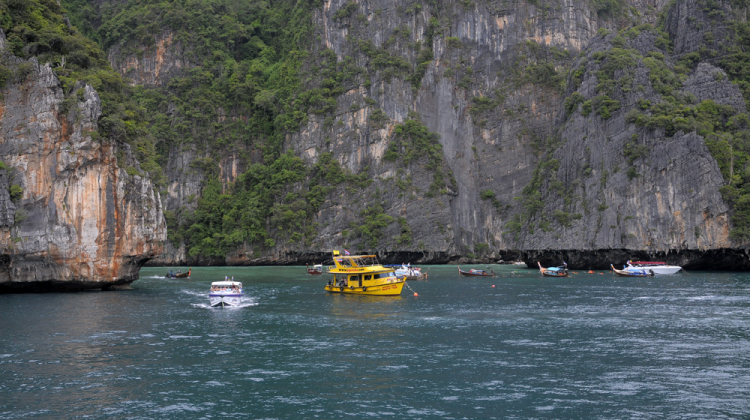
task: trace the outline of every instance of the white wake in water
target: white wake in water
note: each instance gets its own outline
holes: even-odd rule
[[[258,306],[258,302],[256,298],[244,298],[242,303],[236,306],[226,306],[223,308],[219,306],[217,307],[213,307],[208,303],[194,303],[190,305],[197,308],[210,309],[222,309],[229,310],[240,309],[254,306]]]

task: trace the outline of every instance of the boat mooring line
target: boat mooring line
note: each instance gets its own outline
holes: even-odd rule
[[[414,292],[414,296],[418,296],[418,293],[413,290],[408,284],[405,280],[404,283],[409,289],[410,290],[413,292]]]

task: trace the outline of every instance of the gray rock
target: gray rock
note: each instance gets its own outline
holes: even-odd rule
[[[338,108],[331,116],[334,126],[325,126],[325,116],[310,114],[306,125],[286,136],[284,145],[313,165],[323,153],[330,153],[351,173],[365,172],[375,182],[356,192],[342,185],[329,195],[313,219],[319,228],[311,245],[287,242],[281,233],[275,248],[257,255],[250,244],[234,252],[222,262],[233,264],[292,264],[327,256],[328,250],[358,241],[343,234],[361,221],[361,212],[369,203],[383,202],[387,215],[406,218],[414,235],[410,244],[397,244],[400,228],[394,221],[376,248],[380,256],[395,263],[407,256],[423,262],[453,262],[486,244],[485,262],[522,257],[531,265],[534,259],[566,257],[571,267],[607,267],[614,259],[632,255],[675,258],[698,267],[711,261],[705,255],[741,255],[745,246],[730,241],[730,209],[718,192],[724,181],[702,138],[695,133],[678,133],[668,139],[660,129],[649,130],[626,123],[625,116],[640,100],[661,101],[650,80],[650,70],[640,59],[634,68],[616,71],[615,78],[632,77],[632,89],[613,94],[622,107],[605,120],[594,112],[583,117],[581,106],[568,115],[563,101],[576,91],[587,101],[599,96],[595,53],[606,51],[624,22],[655,24],[660,10],[669,6],[665,25],[675,48],[673,52],[661,50],[655,33],[644,30],[627,44],[641,55],[664,54],[668,66],[704,45],[719,52],[728,36],[725,19],[733,13],[730,3],[720,3],[717,10],[708,10],[701,1],[635,0],[616,18],[599,17],[589,2],[509,2],[487,1],[438,3],[373,0],[359,2],[352,18],[332,19],[347,0],[332,0],[314,13],[313,53],[330,48],[341,61],[347,56],[366,69],[371,85],[366,89],[363,78],[337,99]],[[426,195],[435,175],[423,159],[407,164],[382,160],[396,126],[406,120],[411,110],[441,140],[444,162],[441,171],[454,178],[439,196]],[[415,42],[425,42],[431,17],[439,22],[431,47],[435,54],[417,88],[402,74],[390,77],[375,69],[354,40],[367,40],[380,47],[393,37],[388,53],[399,56],[416,68]],[[199,192],[205,175],[190,169],[190,163],[207,155],[207,151],[180,144],[170,151],[168,209],[176,212],[193,208],[188,198]],[[722,78],[723,71],[706,62],[699,64],[679,91],[700,101],[709,99],[745,112],[746,105],[736,86]],[[543,80],[529,81],[524,73],[535,60],[533,49],[543,52],[538,61],[554,63],[560,72],[584,70],[580,85],[569,83],[565,93]],[[556,173],[542,182],[543,208],[530,218],[518,199],[540,165],[551,157],[560,162]],[[228,150],[220,163],[223,183],[229,185],[247,164]],[[648,154],[629,164],[622,150],[634,137]],[[184,246],[172,246],[160,262],[192,263],[185,255]],[[153,73],[135,78],[141,84],[163,85],[172,73]],[[481,112],[472,112],[475,97],[491,98],[494,106]],[[124,73],[128,59],[110,50],[110,61]],[[373,124],[368,117],[379,108],[389,118],[382,126]],[[178,58],[184,46],[180,45],[162,56]],[[511,232],[512,221],[525,220],[522,231]],[[556,61],[549,57],[564,50],[570,54]],[[412,180],[405,189],[395,187],[397,181]],[[314,73],[310,75],[309,87],[318,86]],[[611,30],[609,36],[596,35],[601,28]],[[177,68],[178,59],[168,59],[169,66]],[[567,214],[570,223],[559,223]]]
[[[90,135],[97,130],[97,121],[101,113],[101,103],[97,92],[89,85],[81,85],[84,100],[74,103],[67,114],[62,113],[63,94],[60,83],[49,65],[39,65],[34,58],[26,62],[10,56],[4,63],[12,67],[31,64],[32,70],[26,79],[8,84],[3,93],[4,103],[0,109],[0,159],[8,166],[12,183],[23,187],[23,197],[14,209],[8,198],[8,181],[4,173],[0,177],[0,238],[3,251],[0,260],[0,292],[70,290],[93,288],[105,289],[137,280],[142,264],[160,252],[166,231],[160,199],[149,180],[137,175],[132,176],[118,166],[117,156],[122,155],[128,164],[139,170],[128,146],[106,139],[95,141]]]
[[[701,62],[688,78],[683,84],[682,92],[693,94],[699,102],[706,100],[712,100],[718,104],[731,106],[740,113],[746,112],[746,105],[739,87],[729,81],[726,74],[723,70],[705,62]]]

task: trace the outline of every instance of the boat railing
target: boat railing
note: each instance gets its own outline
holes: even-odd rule
[[[376,256],[343,256],[335,257],[334,259],[336,266],[343,267],[349,267],[353,268],[360,267],[368,267],[381,265],[378,261]]]

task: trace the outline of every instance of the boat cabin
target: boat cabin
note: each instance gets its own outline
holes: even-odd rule
[[[365,274],[336,274],[334,277],[334,286],[339,287],[341,286],[348,287],[352,286],[358,288],[374,283],[380,283],[396,276],[394,272],[388,270],[388,272]]]
[[[359,256],[335,256],[333,259],[335,266],[328,272],[334,275],[332,286],[337,287],[360,288],[395,281],[396,275],[393,268],[382,266],[378,261],[376,255],[361,255]]]
[[[216,282],[212,282],[210,292],[214,293],[225,292],[232,292],[241,293],[243,287],[241,282],[233,281],[220,281]]]

